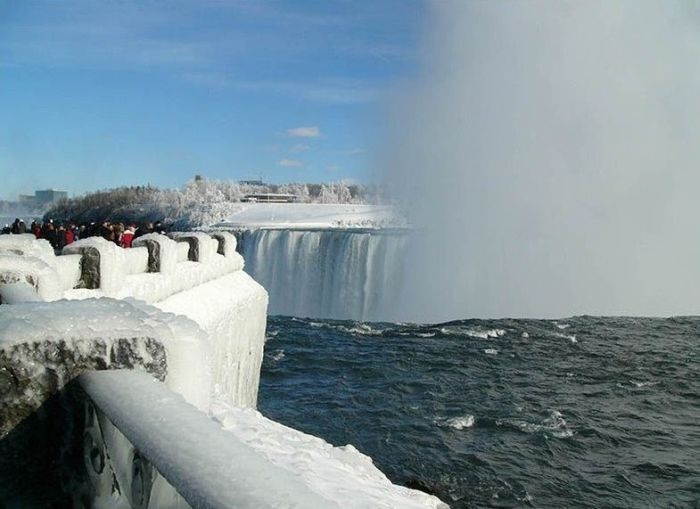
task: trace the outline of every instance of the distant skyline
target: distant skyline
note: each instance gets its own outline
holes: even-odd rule
[[[371,2],[174,0],[169,2],[23,1],[0,0],[0,178],[0,199],[13,199],[38,189],[55,188],[74,194],[114,186],[151,184],[164,187],[178,187],[198,173],[213,179],[245,179],[262,177],[269,182],[350,180],[369,180],[383,107],[382,97],[400,81],[416,73],[420,32],[426,8],[424,2],[397,0]]]

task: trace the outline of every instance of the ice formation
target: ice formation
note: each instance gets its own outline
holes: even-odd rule
[[[263,350],[263,341],[266,325],[267,292],[247,274],[242,271],[236,271],[188,290],[177,293],[155,304],[158,308],[172,313],[185,315],[193,320],[211,337],[217,338],[212,344],[212,374],[216,394],[231,404],[252,407],[256,405]]]
[[[128,251],[97,237],[74,242],[59,257],[46,250],[46,243],[23,236],[0,236],[0,382],[3,420],[0,432],[0,501],[18,506],[39,505],[60,496],[60,504],[86,504],[96,507],[251,507],[446,507],[437,498],[392,484],[367,458],[349,446],[339,448],[261,417],[255,410],[265,334],[268,296],[264,288],[243,270],[243,258],[236,251],[236,238],[228,232],[216,232],[211,236],[201,233],[176,234],[173,239],[155,234],[140,237]],[[363,274],[374,279],[393,249],[370,237],[340,237],[335,262],[347,254],[351,264],[340,272],[346,275],[364,258],[370,261]],[[302,241],[299,250],[309,277],[314,273],[313,259]],[[371,299],[371,287],[348,287],[347,296]],[[329,259],[322,267],[330,273],[334,263]],[[350,303],[345,293],[335,307]],[[264,256],[257,252],[255,261],[264,265]],[[340,289],[343,279],[329,281]],[[284,278],[278,267],[275,277]]]
[[[40,406],[47,397],[56,392],[77,375],[86,370],[125,367],[145,370],[165,380],[168,386],[184,395],[191,403],[205,409],[209,401],[209,340],[195,324],[185,317],[163,312],[135,301],[118,301],[110,299],[90,299],[77,303],[64,300],[52,303],[26,303],[0,307],[0,396],[3,412],[0,434],[4,433],[19,420]]]
[[[163,477],[169,481],[190,504],[200,507],[245,509],[302,507],[307,508],[443,508],[448,507],[436,498],[424,493],[393,485],[372,463],[371,459],[350,447],[334,447],[318,438],[310,436],[267,419],[253,410],[231,407],[223,403],[216,403],[212,410],[215,420],[196,410],[148,375],[136,372],[112,371],[85,374],[81,378],[81,384],[103,412],[144,455],[148,457]]]

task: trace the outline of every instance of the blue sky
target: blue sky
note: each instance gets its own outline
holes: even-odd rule
[[[216,179],[263,177],[270,182],[370,179],[385,95],[400,81],[416,73],[418,45],[426,7],[423,2],[407,0],[253,2],[228,0],[112,1],[84,0],[68,1],[0,0],[0,199],[14,199],[17,194],[50,187],[78,193],[99,188],[149,183],[169,187],[179,186],[197,173]]]

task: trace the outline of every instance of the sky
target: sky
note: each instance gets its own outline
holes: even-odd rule
[[[198,173],[213,179],[245,179],[262,177],[269,182],[371,181],[384,99],[396,85],[416,73],[425,3],[407,0],[383,0],[370,2],[297,0],[256,2],[243,0],[99,1],[0,0],[0,188],[0,199],[15,199],[18,194],[46,188],[66,190],[73,194],[122,185],[150,184],[177,188]]]

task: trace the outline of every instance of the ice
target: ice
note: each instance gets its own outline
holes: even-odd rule
[[[234,272],[240,271],[244,265],[241,255],[227,258],[217,254],[210,262],[205,264],[197,262],[181,262],[177,264],[175,273],[150,273],[127,276],[123,278],[123,285],[118,292],[113,292],[112,296],[121,298],[129,296],[141,299],[150,303],[157,302],[179,292],[189,289]]]
[[[0,395],[3,426],[10,426],[84,370],[126,367],[146,370],[164,378],[169,387],[181,393],[188,401],[202,409],[208,408],[211,389],[209,343],[206,334],[192,321],[182,316],[177,316],[139,302],[108,299],[90,299],[82,301],[66,301],[25,303],[0,307],[0,384],[5,388]]]
[[[213,380],[219,395],[231,404],[254,407],[256,405],[265,334],[267,303],[267,292],[244,271],[236,271],[185,291],[177,293],[154,305],[165,311],[186,316],[196,322],[210,337],[213,352],[212,363]]]
[[[232,256],[236,253],[237,241],[235,236],[229,232],[223,231],[212,231],[212,237],[216,239],[218,243],[218,247],[217,252],[225,256]]]
[[[285,507],[332,508],[342,506],[301,484],[298,473],[274,465],[269,459],[231,433],[224,432],[219,424],[187,403],[179,396],[146,374],[133,371],[104,371],[88,373],[80,377],[81,384],[95,403],[141,453],[150,460],[167,481],[194,507],[223,508],[281,508]]]
[[[428,494],[393,485],[367,458],[350,445],[339,447],[266,419],[255,411],[265,336],[268,295],[264,288],[245,272],[232,235],[218,231],[214,239],[202,233],[182,235],[180,243],[155,233],[139,238],[130,251],[97,237],[71,243],[58,258],[24,239],[0,249],[0,277],[4,277],[1,296],[14,304],[0,307],[0,386],[13,388],[2,392],[2,425],[11,428],[77,375],[99,409],[107,416],[101,427],[121,484],[129,488],[134,447],[157,467],[151,507],[172,507],[183,502],[167,488],[169,481],[192,506],[219,507],[300,507],[445,508],[443,503]],[[367,254],[383,263],[396,254],[385,246],[373,245],[369,237],[346,237],[341,248],[352,259],[345,276]],[[123,497],[101,495],[94,502],[95,507],[117,507],[124,502]],[[358,298],[373,291],[364,284],[343,289],[347,298]],[[378,268],[370,263],[364,276],[372,280]],[[370,334],[377,331],[360,323],[355,331]],[[185,252],[179,245],[187,245],[187,261],[177,261]],[[308,258],[309,275],[319,270]],[[56,302],[23,302],[39,298]],[[204,412],[211,409],[220,424]],[[164,380],[164,386],[143,371]]]
[[[109,294],[118,291],[122,284],[126,262],[125,250],[121,248],[114,243],[100,237],[91,237],[81,239],[63,248],[63,254],[77,254],[82,255],[82,271],[81,282],[87,288],[99,288]]]
[[[81,276],[81,256],[76,254],[72,255],[68,254],[54,257],[54,262],[53,264],[58,274],[62,289],[66,290],[75,287],[79,283]]]
[[[176,247],[177,253],[177,260],[179,264],[179,262],[188,261],[189,249],[189,244],[182,242],[178,242]]]
[[[333,503],[342,508],[447,508],[439,499],[421,492],[392,484],[381,471],[373,465],[371,458],[362,454],[351,445],[334,447],[321,439],[298,431],[268,419],[252,409],[233,408],[222,402],[213,401],[212,414],[237,440],[250,446],[257,454],[276,466],[292,473],[299,478],[297,482],[299,486],[313,491],[328,500],[326,507]]]
[[[169,235],[178,242],[184,242],[189,245],[188,256],[189,260],[197,261],[203,263],[209,262],[217,253],[219,245],[218,241],[205,233],[199,232],[174,232]]]
[[[26,283],[35,288],[38,295],[42,300],[49,301],[59,299],[62,293],[61,281],[57,270],[42,259],[32,256],[21,256],[14,254],[0,254],[0,284],[14,283],[21,282]]]
[[[37,293],[35,288],[25,282],[17,282],[0,286],[0,304],[16,304],[24,302],[39,302],[41,300]]]
[[[526,421],[510,419],[496,419],[496,425],[509,427],[527,433],[545,433],[557,438],[567,438],[573,436],[574,432],[569,427],[561,412],[555,409],[550,411],[549,415],[538,424],[533,423]]]
[[[124,264],[123,273],[127,275],[144,273],[148,271],[148,265],[149,255],[147,247],[133,247],[128,249],[123,249],[124,261],[123,259]]]
[[[0,253],[13,254],[38,258],[42,260],[49,265],[52,265],[55,257],[54,250],[48,241],[44,239],[38,239],[32,234],[14,234],[12,235],[4,235],[0,236]]]
[[[177,243],[171,239],[163,235],[154,233],[141,236],[133,241],[133,247],[139,247],[141,246],[149,248],[149,254],[148,267],[150,272],[159,272],[165,274],[171,274],[176,271],[178,259],[177,248]]]

